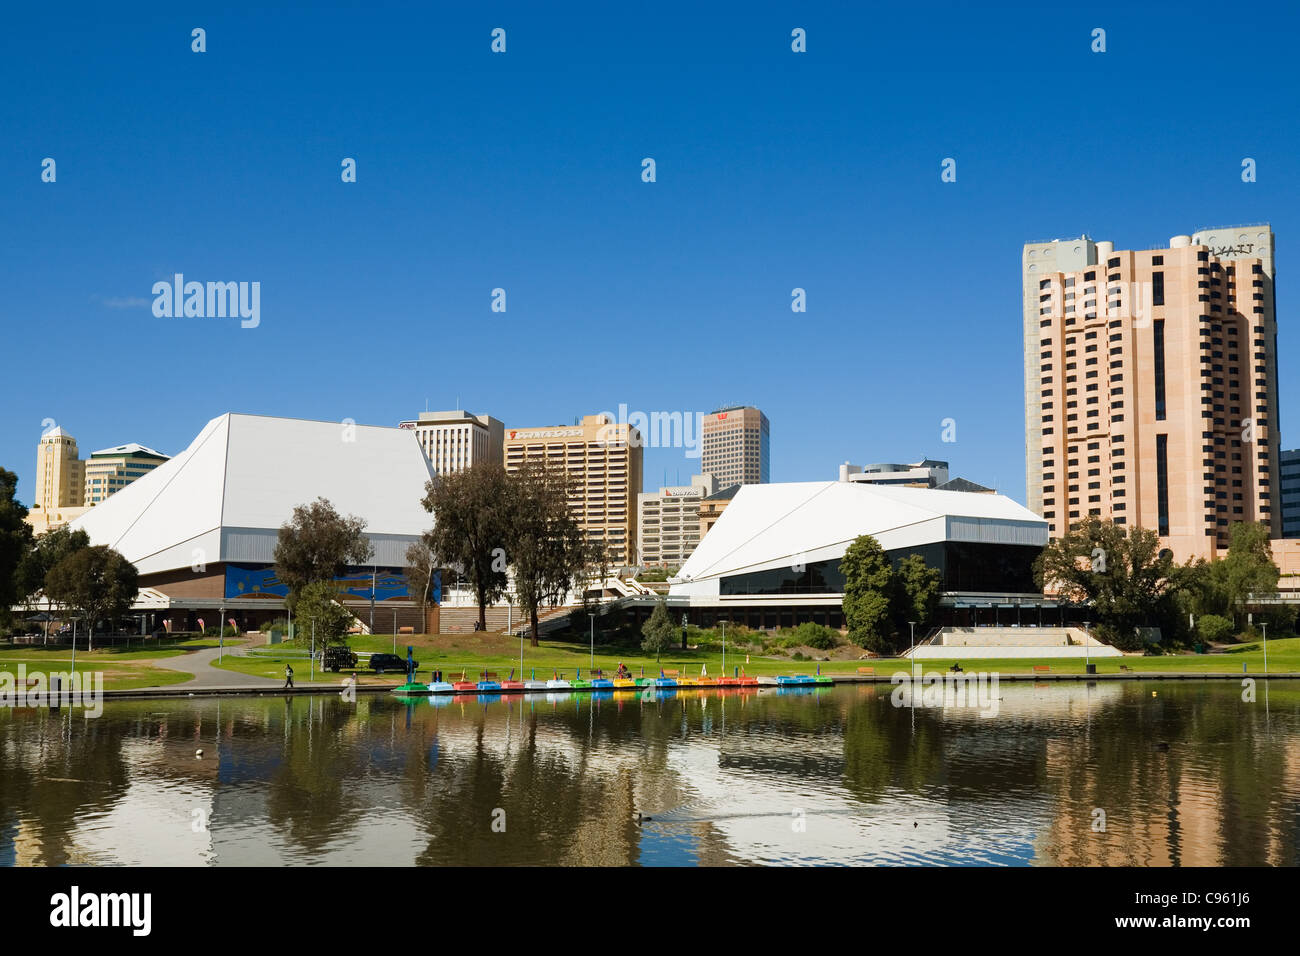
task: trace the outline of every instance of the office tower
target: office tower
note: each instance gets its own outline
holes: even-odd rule
[[[1279,478],[1282,513],[1282,537],[1291,539],[1300,538],[1300,449],[1279,452]]]
[[[90,458],[84,462],[84,503],[88,506],[96,505],[169,459],[168,456],[136,443],[131,443],[93,452]]]
[[[1047,520],[1053,537],[1088,515],[1154,530],[1179,559],[1216,554],[1227,547],[1231,522],[1262,521],[1276,538],[1282,529],[1278,488],[1276,324],[1274,306],[1273,233],[1267,224],[1210,229],[1173,237],[1166,248],[1115,251],[1112,243],[1083,238],[1026,244],[1023,251],[1027,504]]]
[[[716,478],[719,486],[724,488],[734,484],[767,483],[770,479],[770,424],[765,414],[753,406],[734,406],[717,410],[704,417],[702,428],[701,471]]]
[[[638,494],[638,537],[639,563],[649,566],[680,567],[691,555],[700,539],[700,507],[704,499],[718,490],[716,479],[707,473],[692,476],[690,485],[662,487],[658,492]]]
[[[56,425],[41,435],[37,453],[36,487],[33,505],[26,520],[39,535],[67,523],[84,512],[84,462],[80,459],[76,440]]]
[[[506,429],[504,436],[504,460],[507,471],[513,473],[527,460],[542,460],[550,465],[564,468],[569,478],[571,512],[590,542],[603,545],[613,560],[629,566],[635,563],[637,540],[637,498],[642,488],[643,439],[638,430],[627,424],[618,424],[608,415],[588,415],[583,418],[580,425]]]
[[[421,413],[417,419],[400,422],[399,427],[413,431],[435,474],[446,474],[460,471],[481,460],[502,461],[504,423],[487,415],[475,415],[463,410]]]

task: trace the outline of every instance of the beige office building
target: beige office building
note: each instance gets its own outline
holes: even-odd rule
[[[417,419],[400,422],[398,427],[413,431],[435,474],[444,474],[458,472],[482,460],[502,461],[504,423],[487,415],[475,415],[463,410],[421,413]]]
[[[43,434],[38,445],[36,476],[36,492],[33,505],[26,520],[38,535],[63,525],[84,513],[86,509],[84,500],[85,478],[84,462],[80,459],[76,439],[65,432],[61,427],[55,426]]]
[[[703,418],[701,436],[701,472],[715,477],[722,488],[732,485],[767,483],[770,479],[770,426],[766,415],[758,409],[750,406],[734,406],[717,410]]]
[[[84,488],[84,503],[88,506],[97,505],[124,487],[168,460],[168,456],[135,442],[93,452],[90,458],[84,462],[85,481]]]
[[[515,472],[527,460],[542,460],[553,466],[564,467],[570,481],[570,508],[589,540],[603,543],[611,556],[629,566],[635,563],[637,542],[637,498],[642,488],[643,439],[638,430],[627,424],[618,424],[608,415],[590,415],[584,417],[579,425],[508,429],[504,432],[504,461],[507,472]]]
[[[1028,507],[1048,520],[1053,537],[1087,515],[1154,530],[1180,561],[1192,556],[1211,556],[1226,548],[1230,523],[1261,520],[1280,536],[1273,234],[1265,224],[1210,229],[1171,238],[1168,248],[1115,251],[1112,243],[1085,238],[1026,244],[1023,254],[1027,483]]]
[[[710,474],[692,475],[691,485],[663,487],[658,492],[638,494],[638,539],[639,563],[648,566],[679,568],[692,554],[700,539],[700,507],[705,498],[717,491],[717,482]]]

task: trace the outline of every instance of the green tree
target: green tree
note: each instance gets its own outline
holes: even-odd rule
[[[845,579],[843,605],[850,640],[863,647],[881,654],[892,652],[891,604],[892,576],[890,560],[876,540],[870,535],[861,535],[852,542],[841,560],[840,567]]]
[[[1118,526],[1091,515],[1071,527],[1064,536],[1049,543],[1035,562],[1035,578],[1040,587],[1074,603],[1091,602],[1104,634],[1122,649],[1136,649],[1141,643],[1136,627],[1169,621],[1172,592],[1182,572],[1167,550],[1161,550],[1156,532],[1134,526]]]
[[[331,581],[344,573],[350,565],[360,565],[370,560],[374,550],[365,534],[366,521],[356,516],[342,517],[328,500],[319,497],[315,502],[295,507],[291,519],[281,526],[273,556],[278,577],[289,589],[288,605],[294,609],[305,587],[314,583]]]
[[[674,624],[669,613],[666,598],[661,596],[656,603],[650,617],[642,625],[642,641],[641,646],[644,651],[655,653],[657,663],[663,651],[671,647],[675,632]]]
[[[1222,643],[1232,638],[1235,630],[1233,622],[1228,618],[1213,614],[1204,614],[1196,621],[1196,628],[1198,636],[1207,643]]]
[[[337,602],[338,593],[334,585],[327,581],[317,581],[305,586],[299,595],[296,611],[303,634],[313,639],[317,648],[344,642],[347,633],[354,621],[354,616]]]
[[[73,530],[69,525],[62,525],[37,537],[31,549],[27,551],[19,565],[16,574],[17,585],[20,598],[31,599],[40,597],[44,589],[46,576],[51,568],[71,554],[90,546],[89,535],[82,529]]]
[[[544,604],[558,605],[581,580],[589,554],[580,527],[570,512],[567,474],[559,467],[547,467],[539,460],[528,461],[509,477],[509,515],[507,557],[514,576],[515,589],[521,608],[530,620],[532,646],[539,644],[538,624],[539,610]]]
[[[493,461],[480,461],[463,470],[439,476],[426,483],[422,506],[434,515],[434,527],[424,535],[424,542],[432,554],[437,567],[454,570],[466,580],[474,591],[479,611],[479,630],[486,630],[486,608],[504,595],[508,584],[506,551],[511,527],[511,488],[503,465]]]
[[[900,634],[910,621],[920,625],[928,624],[936,609],[941,595],[942,575],[938,568],[930,568],[920,554],[910,554],[903,558],[893,570],[895,622]]]
[[[0,467],[0,623],[8,623],[10,608],[20,598],[26,598],[30,592],[22,590],[17,572],[33,545],[32,529],[25,520],[29,511],[16,498],[17,478],[16,474]]]
[[[47,573],[44,590],[51,600],[79,612],[86,626],[89,650],[93,650],[93,635],[96,622],[107,619],[111,627],[114,621],[128,612],[138,593],[138,570],[119,553],[106,546],[92,546],[75,551],[64,558]]]
[[[423,539],[410,545],[407,550],[405,572],[409,595],[417,602],[421,612],[421,628],[426,627],[428,605],[431,597],[430,591],[437,568],[436,558],[427,541]]]
[[[1250,522],[1238,522],[1231,525],[1229,551],[1224,558],[1211,563],[1211,578],[1226,604],[1226,610],[1234,617],[1234,623],[1250,601],[1251,595],[1268,595],[1276,592],[1280,573],[1273,560],[1269,540],[1269,530],[1265,524]]]

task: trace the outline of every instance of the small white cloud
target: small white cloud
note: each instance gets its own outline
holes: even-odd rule
[[[129,309],[145,307],[150,305],[150,300],[142,297],[115,297],[95,296],[105,307],[113,309]]]

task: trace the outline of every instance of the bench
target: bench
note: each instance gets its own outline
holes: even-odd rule
[[[404,635],[411,635],[415,634],[413,626],[402,626],[398,628],[398,633]]]
[[[957,672],[964,673],[964,671],[960,664],[955,662],[949,669],[950,672]]]
[[[482,671],[480,679],[486,681],[496,680],[497,676],[496,672],[488,671]]]
[[[675,669],[669,669],[663,671],[665,677],[670,678],[677,678],[679,675],[679,670]]]
[[[1132,672],[1132,669],[1128,665],[1120,664],[1119,669],[1124,672]]]
[[[1038,673],[1050,673],[1050,666],[1046,665],[1032,665],[1032,672],[1037,674]]]
[[[874,676],[875,671],[874,667],[858,667],[857,670],[858,675],[863,676]]]

